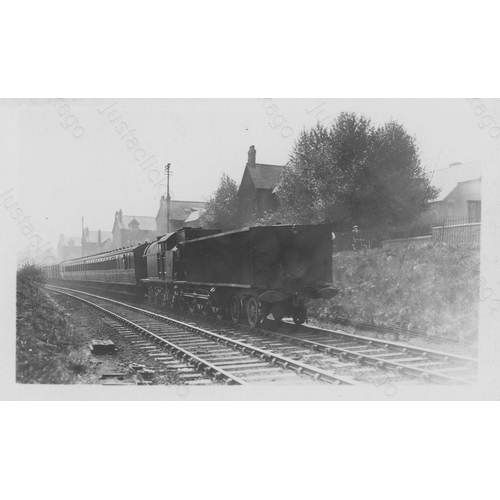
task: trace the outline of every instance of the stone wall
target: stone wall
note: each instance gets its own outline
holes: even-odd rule
[[[387,248],[399,246],[401,245],[424,246],[432,242],[432,236],[431,235],[427,236],[424,236],[409,238],[394,239],[390,240],[386,240],[382,242],[382,247]]]

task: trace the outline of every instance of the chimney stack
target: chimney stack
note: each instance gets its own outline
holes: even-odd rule
[[[256,146],[252,145],[249,150],[248,153],[248,161],[247,166],[250,168],[255,167],[256,163],[256,152],[255,147]]]
[[[101,245],[101,231],[99,228],[98,233],[98,245]]]
[[[121,224],[122,221],[122,210],[121,208],[118,212],[118,219]]]

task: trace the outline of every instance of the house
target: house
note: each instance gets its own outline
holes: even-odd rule
[[[69,260],[102,252],[113,249],[112,233],[110,232],[98,230],[99,231],[90,231],[88,227],[86,227],[81,236],[74,236],[66,237],[62,233],[59,238],[57,252],[59,261]],[[83,242],[83,253],[82,250],[82,240]]]
[[[159,234],[157,231],[156,217],[128,215],[123,215],[121,208],[119,211],[115,212],[115,219],[112,231],[113,248],[120,248],[143,243],[147,241],[154,241]]]
[[[88,227],[86,227],[83,234],[83,252],[84,256],[86,256],[110,250],[113,248],[112,232],[99,230],[97,231],[90,231]]]
[[[76,258],[82,257],[82,236],[71,236],[67,237],[62,234],[60,234],[58,243],[57,252],[59,262]]]
[[[481,218],[481,163],[478,161],[466,163],[452,163],[447,167],[433,172],[430,176],[430,180],[432,185],[440,189],[439,195],[431,204],[429,215],[433,220],[452,219],[461,219],[462,222],[480,222]]]
[[[262,217],[266,211],[276,209],[278,201],[276,196],[273,191],[285,166],[256,163],[256,150],[252,144],[248,152],[248,159],[238,191],[243,217],[245,224],[250,224],[258,218]]]
[[[160,200],[160,206],[156,217],[146,216],[124,215],[121,209],[115,213],[115,219],[112,232],[113,248],[120,248],[140,244],[147,241],[151,242],[156,240],[157,236],[160,236],[168,232],[172,232],[183,227],[187,223],[191,227],[198,227],[197,219],[193,218],[192,214],[204,209],[205,203],[197,201],[191,201],[171,200],[167,203],[167,197],[162,196]],[[167,224],[167,217],[170,222]]]
[[[199,222],[200,216],[204,213],[205,209],[201,209],[193,212],[185,219],[183,223],[183,227],[189,227],[194,228],[201,227]]]
[[[158,228],[158,234],[163,234],[174,231],[183,227],[188,227],[184,223],[194,223],[191,213],[192,214],[205,208],[205,203],[198,201],[191,201],[173,200],[167,201],[167,196],[162,196],[160,200],[160,206],[155,220]],[[168,215],[169,223],[167,228],[167,213]],[[199,227],[196,225],[190,225],[189,227]]]

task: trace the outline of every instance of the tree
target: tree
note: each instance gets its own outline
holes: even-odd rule
[[[240,228],[242,223],[239,207],[238,186],[227,174],[223,173],[220,180],[218,188],[212,195],[206,204],[205,209],[200,218],[200,226],[207,228],[219,228],[225,231]]]
[[[438,193],[431,187],[420,162],[419,154],[415,139],[408,134],[402,125],[392,121],[376,129],[367,118],[351,113],[341,113],[329,130],[320,124],[308,131],[302,131],[294,146],[290,159],[275,190],[281,205],[276,213],[267,215],[267,220],[274,221],[305,223],[325,222],[333,223],[336,230],[345,230],[355,224],[371,227],[406,224],[417,218],[419,214]]]

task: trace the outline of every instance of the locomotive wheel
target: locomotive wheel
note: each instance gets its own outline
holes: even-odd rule
[[[204,300],[201,304],[200,302],[199,308],[203,316],[208,316],[210,309],[208,303],[208,301]]]
[[[188,308],[190,313],[195,313],[193,312],[197,311],[197,302],[196,298],[193,298],[192,300],[188,302]]]
[[[248,299],[247,304],[247,313],[248,323],[251,328],[255,328],[262,321],[262,317],[260,309],[258,300],[253,296]]]
[[[204,308],[206,303],[207,302],[201,299],[197,299],[196,307],[196,311],[199,313],[203,313]]]
[[[182,309],[182,298],[179,296],[174,295],[172,299],[173,308],[178,309]]]
[[[181,295],[180,294],[177,300],[178,300],[178,308],[182,310],[186,310],[187,308],[187,302],[185,297]]]
[[[166,308],[173,308],[174,306],[174,296],[173,291],[172,291],[167,288],[164,295],[165,297],[165,304]]]
[[[233,322],[234,323],[238,323],[241,318],[242,308],[241,300],[235,295],[234,294],[231,298],[230,305],[230,315]]]
[[[170,295],[170,292],[167,287],[161,294],[160,298],[162,307],[166,309],[170,308],[172,307],[172,303]]]
[[[300,325],[302,324],[306,321],[307,317],[306,315],[306,311],[302,310],[294,310],[292,317],[293,320],[296,325]]]
[[[218,320],[222,320],[224,318],[224,314],[223,307],[221,306],[212,306],[211,308],[213,313]]]

